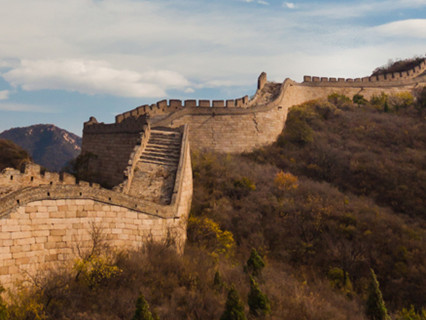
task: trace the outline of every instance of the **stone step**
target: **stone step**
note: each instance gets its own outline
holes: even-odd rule
[[[175,166],[177,167],[178,164],[177,161],[171,160],[173,161],[171,161],[167,159],[158,157],[150,156],[146,156],[139,161],[143,162],[148,161],[153,161],[159,163],[157,164],[161,164]]]
[[[158,142],[160,144],[179,144],[181,143],[181,139],[172,140],[168,139],[164,139],[156,138],[151,137],[148,142],[149,143],[154,143]]]
[[[158,145],[152,145],[148,144],[145,149],[145,150],[160,151],[171,152],[176,153],[180,153],[180,146],[176,146]]]
[[[181,140],[181,137],[174,138],[162,137],[151,136],[150,138],[149,136],[149,140],[154,140],[170,142],[176,142]]]
[[[152,134],[149,136],[154,137],[160,137],[170,139],[177,139],[181,137],[181,135],[180,134],[176,135],[159,134],[158,134]]]
[[[175,162],[177,165],[179,158],[180,157],[170,157],[169,155],[165,154],[158,154],[146,153],[141,156],[142,161],[144,159],[151,158],[155,158],[159,160],[167,161],[168,162]]]
[[[148,138],[151,140],[155,140],[168,141],[180,141],[181,139],[181,137],[172,137],[156,136],[152,136]]]
[[[152,160],[144,159],[140,161],[143,163],[152,164],[164,166],[170,167],[174,167],[177,168],[177,165],[173,163],[168,163]]]
[[[181,132],[176,131],[172,131],[162,130],[151,129],[151,134],[156,134],[173,135],[181,135]]]
[[[174,153],[163,152],[153,151],[144,151],[141,156],[141,158],[148,155],[149,156],[156,156],[167,157],[171,159],[175,159],[178,160],[180,156],[180,154]]]

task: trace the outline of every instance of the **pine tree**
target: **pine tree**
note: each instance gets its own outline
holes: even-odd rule
[[[221,320],[246,320],[246,317],[244,313],[244,307],[242,303],[236,290],[232,287],[229,291],[225,307],[225,310],[220,319]]]
[[[368,296],[366,306],[366,313],[368,317],[372,320],[390,320],[385,305],[379,286],[376,276],[373,269],[369,269],[371,270],[371,277],[370,284],[368,290]]]
[[[155,320],[155,319],[149,309],[149,306],[147,302],[142,294],[140,294],[137,300],[135,313],[132,319],[133,320]]]
[[[269,300],[265,294],[260,290],[258,285],[256,281],[251,277],[250,278],[250,292],[248,298],[248,304],[250,309],[250,313],[251,313],[256,316],[264,316],[270,313],[271,309],[270,303]]]
[[[216,271],[214,278],[213,285],[216,290],[221,291],[224,286],[224,284],[221,276],[219,272],[220,271]]]
[[[258,276],[260,275],[262,270],[265,266],[265,264],[262,258],[258,253],[257,250],[253,248],[251,252],[250,256],[247,262],[247,270],[254,276]]]
[[[387,100],[386,100],[384,104],[384,111],[385,113],[389,112],[389,108]]]

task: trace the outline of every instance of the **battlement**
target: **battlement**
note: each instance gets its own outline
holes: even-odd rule
[[[409,70],[401,72],[393,72],[375,76],[371,76],[360,78],[344,78],[309,76],[305,75],[303,79],[303,83],[313,83],[321,84],[342,85],[351,86],[358,85],[377,85],[377,83],[402,82],[406,80],[410,80],[422,75],[426,70],[426,60],[423,60],[420,64]]]
[[[226,100],[194,100],[192,99],[183,101],[178,99],[162,100],[150,105],[143,105],[131,110],[116,116],[115,121],[116,125],[121,123],[128,119],[139,119],[139,117],[148,115],[152,116],[169,113],[187,108],[247,108],[249,104],[249,98],[247,95],[241,98]]]
[[[92,134],[107,134],[124,133],[133,134],[138,133],[142,131],[147,128],[148,122],[146,114],[141,114],[137,116],[130,116],[122,119],[121,121],[109,124],[101,123],[98,122],[95,117],[90,117],[89,121],[84,123],[83,135]]]
[[[75,177],[67,173],[61,173],[49,172],[45,171],[42,167],[36,164],[31,163],[27,163],[22,171],[11,168],[7,168],[3,170],[0,174],[0,188],[11,187],[13,189],[19,187],[32,187],[42,185],[74,185],[77,183]]]

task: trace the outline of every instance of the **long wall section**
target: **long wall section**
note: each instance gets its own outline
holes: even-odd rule
[[[50,268],[68,268],[72,266],[74,259],[91,248],[92,242],[93,227],[99,229],[110,251],[138,250],[149,240],[160,242],[169,239],[174,240],[177,251],[182,253],[186,238],[186,226],[192,198],[192,173],[187,127],[183,134],[180,158],[170,205],[162,205],[150,202],[119,192],[102,188],[98,185],[81,181],[77,183],[73,177],[47,173],[40,173],[40,167],[36,165],[29,165],[24,172],[8,168],[0,174],[0,284],[8,287],[12,286],[18,281],[22,281]]]

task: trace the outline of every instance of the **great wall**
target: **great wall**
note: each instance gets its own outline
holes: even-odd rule
[[[101,228],[111,250],[128,250],[140,248],[146,240],[163,241],[170,237],[174,238],[177,250],[182,252],[186,238],[186,225],[192,198],[192,176],[190,148],[230,153],[246,152],[274,142],[283,129],[289,108],[307,101],[338,93],[351,97],[358,93],[368,99],[383,92],[389,94],[413,90],[426,85],[426,63],[424,59],[419,65],[409,71],[355,79],[331,78],[305,76],[301,84],[287,78],[282,84],[269,82],[265,73],[259,75],[257,91],[251,100],[246,96],[236,100],[194,100],[163,100],[151,105],[145,105],[116,116],[116,122],[111,124],[98,123],[94,117],[84,124],[82,154],[88,155],[88,170],[92,175],[91,183],[79,181],[67,174],[44,172],[37,165],[29,164],[22,171],[8,168],[0,174],[0,283],[6,287],[38,271],[72,264],[78,250],[87,249],[91,246],[91,227],[95,224]]]

